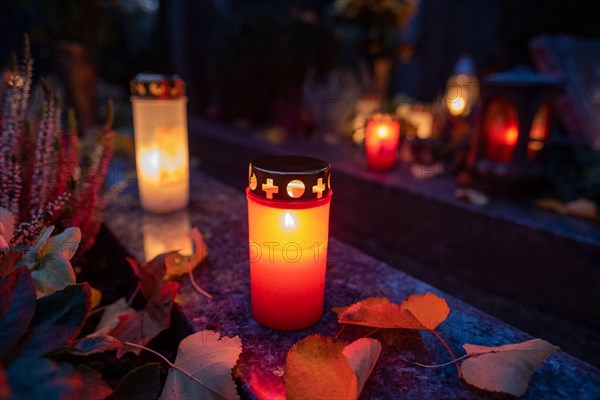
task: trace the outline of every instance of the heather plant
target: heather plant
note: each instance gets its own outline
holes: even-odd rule
[[[111,157],[115,133],[111,130],[112,110],[110,104],[107,121],[94,135],[94,143],[88,155],[83,153],[73,114],[69,112],[69,122],[67,130],[62,128],[61,100],[42,79],[44,98],[42,109],[37,118],[29,117],[34,113],[28,112],[32,87],[33,60],[30,55],[28,39],[26,37],[23,58],[19,63],[14,56],[10,69],[3,74],[0,124],[0,214],[6,227],[5,237],[11,245],[30,245],[46,226],[56,225],[60,228],[75,226],[81,228],[82,238],[80,249],[84,252],[91,247],[99,230],[105,201],[102,190]]]

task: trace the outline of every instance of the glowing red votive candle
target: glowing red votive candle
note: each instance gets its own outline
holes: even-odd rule
[[[392,168],[396,161],[396,157],[399,141],[399,122],[388,114],[374,114],[367,123],[365,131],[365,147],[367,166],[373,170],[387,170]]]
[[[283,157],[265,157],[250,163],[249,184],[247,191],[248,209],[251,300],[252,315],[261,325],[279,330],[299,330],[316,323],[321,317],[323,311],[330,203],[332,194],[330,187],[330,165],[323,161],[306,157],[287,156]]]

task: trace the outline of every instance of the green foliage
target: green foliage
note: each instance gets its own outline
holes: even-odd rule
[[[3,306],[0,309],[0,344],[0,359],[5,358],[18,342],[26,331],[34,315],[36,304],[35,288],[29,271],[22,267],[17,269],[0,281],[0,302]]]
[[[91,305],[91,292],[88,284],[69,285],[64,289],[39,299],[36,306],[35,315],[31,322],[20,349],[20,355],[39,356],[62,347],[66,347],[72,344],[81,331]]]
[[[75,275],[70,260],[75,253],[81,239],[81,234],[78,228],[68,228],[61,234],[51,237],[50,236],[55,227],[51,226],[42,232],[38,239],[19,261],[18,266],[25,266],[32,271],[32,277],[36,287],[39,292],[44,295],[50,294],[67,286],[75,283]]]
[[[112,394],[107,400],[143,400],[156,398],[160,388],[158,363],[149,363],[133,370],[128,374],[123,379]]]

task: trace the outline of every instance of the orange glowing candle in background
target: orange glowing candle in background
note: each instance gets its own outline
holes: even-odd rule
[[[317,322],[321,317],[323,311],[330,203],[332,194],[330,187],[330,165],[323,161],[308,157],[289,156],[285,157],[265,157],[250,163],[249,186],[247,190],[248,211],[252,314],[259,323],[270,328],[282,330],[296,330],[305,328]]]
[[[375,170],[387,170],[393,167],[396,161],[396,157],[399,141],[399,123],[391,115],[385,114],[374,114],[367,123],[365,131],[365,148],[367,164],[370,169]]]

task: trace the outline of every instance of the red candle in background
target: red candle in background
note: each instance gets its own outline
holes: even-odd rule
[[[257,321],[267,327],[282,330],[296,330],[305,328],[317,322],[321,317],[323,310],[330,202],[332,194],[329,183],[330,167],[328,163],[313,158],[289,156],[285,157],[266,157],[250,163],[249,184],[247,191],[248,208],[251,299],[252,314]]]
[[[392,116],[388,114],[374,114],[367,123],[365,131],[365,148],[367,164],[368,168],[374,170],[389,170],[394,166],[399,142],[399,122]]]
[[[515,147],[518,139],[518,128],[515,124],[514,126],[500,126],[490,130],[488,149],[488,156],[491,160],[504,163],[510,162]]]

